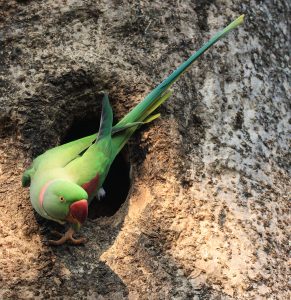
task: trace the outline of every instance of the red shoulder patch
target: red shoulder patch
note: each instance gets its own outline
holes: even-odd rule
[[[98,173],[95,177],[88,182],[83,184],[82,187],[87,193],[89,197],[93,195],[96,190],[98,186],[99,180],[99,175]]]

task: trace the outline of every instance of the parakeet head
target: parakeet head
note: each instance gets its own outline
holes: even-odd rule
[[[40,194],[40,204],[45,211],[49,217],[57,221],[62,222],[66,221],[75,224],[79,227],[86,220],[88,213],[88,195],[85,190],[78,185],[74,183],[64,180],[55,180],[48,183],[42,190]]]

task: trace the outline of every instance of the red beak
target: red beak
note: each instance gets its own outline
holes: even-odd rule
[[[70,212],[71,216],[75,219],[81,224],[83,224],[85,221],[87,217],[88,213],[88,204],[87,200],[83,199],[73,203],[74,204],[70,205]]]

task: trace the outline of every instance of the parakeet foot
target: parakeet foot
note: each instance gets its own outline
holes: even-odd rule
[[[85,244],[87,242],[86,238],[75,239],[73,236],[73,234],[76,232],[71,228],[70,227],[64,235],[56,231],[52,231],[52,233],[56,235],[60,236],[62,237],[58,240],[48,240],[48,243],[51,245],[61,245],[68,241],[72,244],[75,245]]]

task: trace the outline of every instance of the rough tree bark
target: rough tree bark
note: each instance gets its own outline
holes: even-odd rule
[[[288,201],[290,151],[288,147],[288,95],[290,98],[290,81],[288,65],[288,19],[289,9],[287,0],[249,1],[228,0],[134,1],[126,0],[48,1],[12,1],[1,1],[0,24],[0,90],[0,135],[0,181],[0,245],[1,299],[287,299]],[[114,216],[88,221],[82,232],[90,241],[83,247],[64,246],[57,248],[46,246],[44,242],[52,225],[35,216],[29,201],[28,190],[21,188],[21,174],[35,156],[63,140],[74,121],[98,120],[100,109],[98,92],[105,89],[109,90],[116,118],[122,116],[184,59],[219,29],[242,13],[246,14],[245,24],[214,47],[176,84],[174,96],[161,108],[162,118],[141,130],[132,140],[127,151],[132,170],[132,185],[127,199],[122,207]]]

